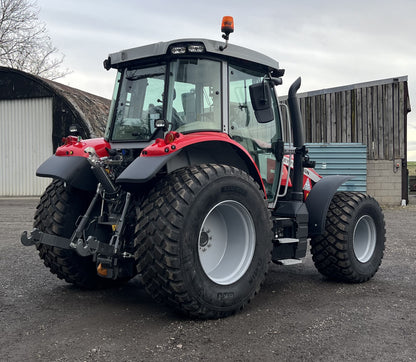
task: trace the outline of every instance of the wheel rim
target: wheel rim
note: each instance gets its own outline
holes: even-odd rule
[[[354,230],[353,243],[353,247],[356,258],[362,263],[369,261],[373,254],[375,249],[376,243],[376,230],[375,223],[372,217],[368,215],[363,215],[358,221],[356,225]]]
[[[240,203],[232,200],[228,200],[219,203],[212,208],[204,219],[199,233],[198,246],[199,259],[203,270],[208,277],[214,282],[221,285],[228,285],[234,283],[242,277],[250,265],[253,257],[256,239],[253,219],[247,209]]]

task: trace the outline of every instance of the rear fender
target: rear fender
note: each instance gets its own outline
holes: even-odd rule
[[[99,157],[108,156],[108,151],[111,147],[109,143],[102,138],[96,138],[84,140],[74,136],[63,137],[64,144],[57,148],[56,153],[39,166],[37,170],[36,175],[40,177],[48,177],[61,179],[70,185],[79,189],[87,191],[95,191],[97,186],[97,180],[91,169],[89,161],[87,160],[88,154],[84,151],[88,147],[93,147]]]
[[[160,170],[164,169],[168,174],[178,169],[202,164],[211,163],[224,164],[236,167],[246,172],[255,179],[264,190],[264,186],[257,167],[250,155],[240,146],[236,145],[232,142],[226,142],[222,141],[212,141],[200,142],[188,145],[170,154],[157,156],[142,156],[137,158],[121,173],[116,182],[121,184],[127,189],[134,188],[134,184],[146,183],[155,177]]]
[[[97,184],[97,180],[92,172],[87,158],[80,156],[59,156],[53,155],[40,165],[35,174],[40,177],[48,177],[61,179],[70,185],[79,189],[87,191],[95,191]]]
[[[310,192],[306,200],[306,205],[309,214],[308,237],[320,235],[324,232],[325,228],[326,217],[330,203],[339,186],[340,186],[345,182],[354,177],[348,176],[333,175],[324,177],[318,182],[314,186]]]

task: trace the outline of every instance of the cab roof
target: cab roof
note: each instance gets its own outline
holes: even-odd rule
[[[120,68],[126,63],[133,61],[149,59],[167,55],[170,47],[175,45],[179,45],[199,43],[203,43],[205,48],[205,54],[210,53],[220,57],[240,60],[255,63],[267,67],[271,71],[279,71],[279,63],[275,60],[265,55],[247,48],[231,44],[230,44],[223,50],[220,49],[224,46],[224,42],[217,41],[206,39],[178,39],[173,41],[155,43],[143,46],[120,51],[120,52],[110,54],[107,60],[104,62],[106,69],[115,68]]]

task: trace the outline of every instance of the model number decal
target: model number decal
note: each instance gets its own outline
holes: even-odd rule
[[[230,185],[228,186],[224,186],[221,188],[221,192],[236,192],[240,194],[245,195],[245,191],[240,188],[236,186]]]
[[[234,297],[234,293],[232,292],[225,292],[223,293],[217,293],[217,299],[219,300],[223,300],[230,299]]]

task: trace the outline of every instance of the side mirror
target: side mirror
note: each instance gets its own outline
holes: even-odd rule
[[[249,86],[250,96],[251,101],[255,114],[256,118],[259,123],[266,123],[272,121],[274,118],[270,88],[267,83],[261,82],[262,83],[253,84]]]

